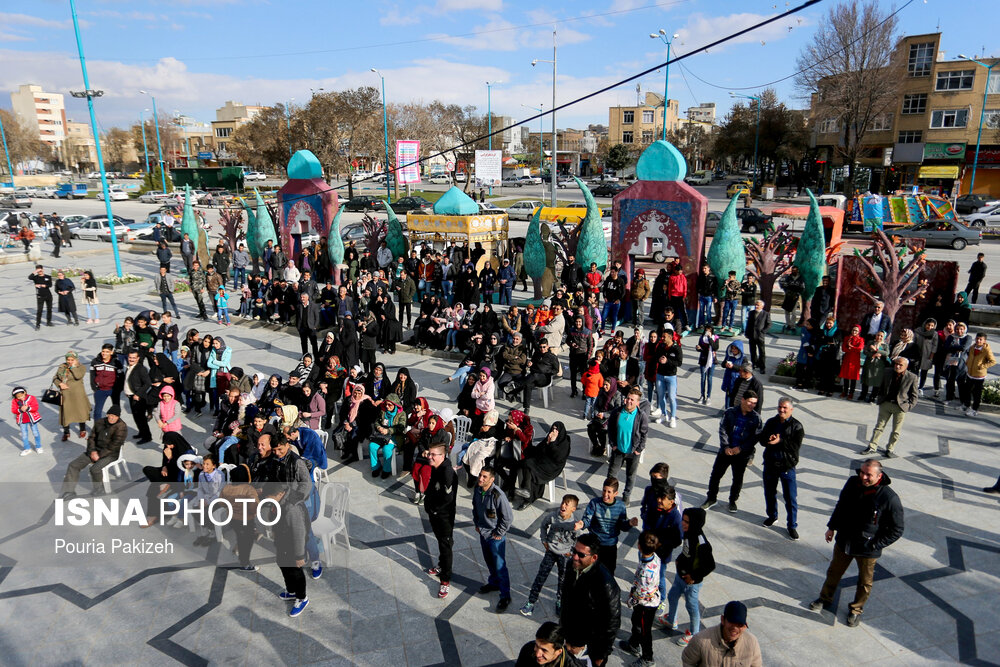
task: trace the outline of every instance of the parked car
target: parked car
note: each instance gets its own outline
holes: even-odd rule
[[[31,198],[26,194],[22,192],[10,192],[0,196],[0,206],[3,206],[13,208],[30,208],[32,204]]]
[[[750,193],[751,184],[746,181],[732,181],[727,185],[726,196],[729,198],[738,193],[740,197],[742,197]]]
[[[59,183],[57,190],[57,197],[61,199],[73,199],[86,197],[88,192],[88,188],[86,183]]]
[[[101,173],[96,171],[92,171],[92,172],[87,173],[86,178],[92,180],[100,180],[101,178]]]
[[[771,223],[773,216],[763,213],[760,209],[752,207],[741,207],[736,209],[736,216],[741,222],[741,231],[752,234],[763,230]]]
[[[109,187],[108,191],[108,195],[111,201],[124,201],[129,199],[129,195],[127,191],[119,187]],[[97,199],[103,201],[104,199],[104,194],[103,189],[98,191],[97,195]]]
[[[133,179],[141,179],[145,176],[145,172],[141,171],[137,171],[127,174],[126,178]]]
[[[907,228],[898,228],[893,230],[892,234],[901,238],[923,238],[927,247],[950,247],[956,250],[962,250],[968,245],[980,245],[982,231],[975,230],[961,223],[944,219],[938,219],[916,224]]]
[[[542,178],[539,176],[529,176],[521,176],[520,179],[523,184],[528,185],[542,185]]]
[[[368,195],[360,195],[352,198],[344,204],[344,210],[348,212],[366,212],[378,210],[384,211],[385,207],[383,201],[376,197]]]
[[[450,184],[451,180],[448,175],[444,174],[437,174],[429,177],[428,182],[434,184]]]
[[[73,238],[89,240],[110,241],[110,230],[108,224],[106,215],[90,216],[79,227],[72,231]],[[134,220],[115,215],[115,233],[119,241],[123,241],[127,239],[129,235],[129,225],[134,224]]]
[[[502,179],[501,184],[502,187],[520,187],[524,184],[518,176],[509,176]]]
[[[491,202],[483,202],[478,204],[480,214],[499,214],[506,213],[505,209],[498,207]]]
[[[557,176],[557,188],[574,187],[576,186],[576,182],[572,176]],[[551,181],[550,177],[547,177],[542,180],[547,183],[550,183]]]
[[[53,199],[57,197],[57,188],[54,186],[45,186],[37,190],[36,197],[49,199]]]
[[[626,188],[616,183],[606,183],[592,188],[591,189],[591,194],[596,197],[613,197]]]
[[[698,185],[702,186],[711,184],[712,178],[708,171],[699,171],[688,175],[684,180],[690,185]]]
[[[267,179],[267,175],[265,173],[256,171],[252,171],[250,172],[244,172],[243,176],[245,181],[254,180],[259,181],[263,181]]]
[[[968,215],[965,219],[966,223],[972,227],[1000,226],[1000,203],[994,205],[981,208],[975,213]]]
[[[433,208],[433,204],[429,201],[422,197],[416,196],[410,196],[399,199],[389,205],[395,213],[406,213],[412,211],[428,211]]]
[[[455,175],[455,182],[459,182],[463,183],[466,182],[467,177],[465,172],[456,172]]]
[[[1000,204],[1000,201],[991,200],[989,196],[984,194],[967,194],[957,197],[954,208],[956,212],[963,215],[976,212],[982,208],[993,205]]]
[[[506,209],[509,220],[530,220],[536,208],[544,206],[543,202],[536,200],[523,200],[514,203]]]
[[[716,211],[710,211],[706,213],[705,232],[706,235],[714,235],[714,234],[721,219],[722,212]]]

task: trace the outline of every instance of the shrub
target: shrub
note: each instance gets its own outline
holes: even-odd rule
[[[996,379],[992,380],[985,380],[981,402],[985,404],[994,405],[1000,405],[1000,380]]]
[[[98,284],[111,285],[121,285],[142,282],[145,278],[127,273],[120,277],[115,274],[110,274],[99,276],[95,276],[95,279]]]
[[[786,377],[795,377],[796,361],[796,353],[789,353],[778,365],[776,371],[776,375]]]

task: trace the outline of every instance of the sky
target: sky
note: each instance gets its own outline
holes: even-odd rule
[[[247,104],[304,103],[315,89],[334,90],[381,83],[370,67],[383,72],[388,102],[434,101],[487,108],[487,82],[500,81],[492,87],[492,112],[521,120],[535,113],[522,105],[552,107],[552,65],[531,60],[552,60],[552,31],[558,40],[556,103],[564,104],[665,62],[665,44],[649,35],[662,30],[673,36],[672,55],[690,54],[713,41],[798,5],[803,0],[584,0],[540,3],[522,0],[285,0],[76,0],[91,86],[105,92],[95,103],[100,129],[130,125],[151,103],[139,90],[155,94],[160,115],[180,113],[208,123],[227,99]],[[679,100],[681,110],[705,102],[716,102],[720,120],[733,103],[729,90],[751,94],[795,71],[795,58],[836,1],[827,0],[669,67],[669,98]],[[66,92],[83,88],[68,0],[0,1],[0,107],[10,109],[9,93],[25,82],[41,85],[47,92]],[[998,0],[914,0],[899,13],[902,35],[942,31],[942,48],[950,59],[959,53],[1000,55],[994,22],[976,19],[996,15]],[[608,124],[608,106],[635,104],[637,90],[663,93],[664,73],[661,69],[558,112],[558,127],[584,128],[591,123]],[[793,109],[807,106],[790,79],[774,84],[780,98]],[[75,120],[87,121],[86,102],[67,97],[67,116]],[[884,8],[899,8],[908,0],[879,1]]]

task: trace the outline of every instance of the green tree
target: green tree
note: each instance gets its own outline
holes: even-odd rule
[[[163,181],[161,178],[161,167],[151,162],[152,172],[145,174],[139,190],[140,195],[149,192],[160,192],[163,188]],[[167,194],[172,192],[174,188],[172,180],[168,171],[165,178]]]
[[[739,220],[736,215],[739,195],[735,194],[732,198],[720,219],[707,256],[708,265],[718,280],[720,287],[728,277],[729,271],[735,271],[737,279],[742,281],[746,271],[746,259]]]
[[[283,171],[289,157],[289,143],[290,139],[286,115],[290,110],[283,105],[279,104],[270,107],[265,107],[250,121],[239,126],[229,139],[229,150],[235,154],[242,164],[269,171]]]
[[[608,153],[604,163],[606,167],[617,172],[627,167],[631,163],[633,156],[627,145],[619,143],[612,146],[608,149]]]
[[[803,299],[804,306],[803,318],[808,319],[810,315],[809,310],[810,302],[825,273],[826,267],[826,244],[823,229],[822,217],[819,211],[818,204],[812,192],[807,190],[810,201],[810,212],[798,244],[793,265],[797,266],[804,282]]]

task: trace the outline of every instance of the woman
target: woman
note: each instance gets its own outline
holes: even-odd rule
[[[655,390],[657,361],[659,357],[658,349],[659,339],[659,334],[655,331],[649,331],[647,343],[643,346],[642,355],[643,363],[644,367],[643,374],[647,387],[647,402],[652,404]]]
[[[150,482],[146,494],[146,522],[148,527],[154,524],[159,520],[159,513],[156,501],[158,496],[166,495],[170,490],[171,486],[182,483],[184,475],[183,469],[179,465],[180,456],[197,454],[195,448],[184,439],[180,432],[166,432],[163,436],[163,447],[160,466],[144,466],[142,472]]]
[[[326,404],[325,399],[322,393],[316,391],[312,383],[308,382],[303,385],[302,389],[303,393],[308,401],[308,408],[299,415],[307,427],[317,431],[321,430],[321,421],[326,414]]]
[[[819,395],[832,396],[835,379],[839,372],[840,367],[839,358],[840,339],[834,315],[828,315],[819,333],[817,343],[817,359],[818,391]]]
[[[360,361],[366,373],[371,373],[376,363],[375,359],[376,355],[378,334],[378,325],[376,316],[373,312],[369,311],[363,315],[359,315],[358,330],[360,338]]]
[[[328,412],[332,402],[336,403],[340,398],[344,396],[344,387],[348,372],[337,355],[332,355],[325,363],[325,369],[320,381],[327,381],[329,390],[329,394],[331,398],[328,402]]]
[[[520,410],[512,410],[507,420],[503,436],[498,445],[494,467],[497,474],[497,480],[501,487],[509,497],[513,495],[516,478],[521,462],[525,459],[533,437],[533,426],[529,416]]]
[[[865,345],[864,339],[861,335],[861,329],[860,325],[853,325],[849,336],[845,337],[841,345],[843,353],[839,376],[843,381],[843,389],[839,397],[853,400],[854,394],[861,372],[861,356]]]
[[[358,447],[361,443],[366,442],[371,430],[375,405],[371,398],[365,394],[364,386],[359,383],[353,387],[351,395],[342,402],[339,418],[339,423],[334,432],[335,447],[342,450],[341,459],[346,465],[360,460],[358,453]]]
[[[483,311],[481,317],[481,329],[485,337],[489,337],[494,333],[499,333],[501,330],[498,314],[494,311],[493,305],[491,301],[487,301],[483,306]]]
[[[280,400],[282,388],[282,379],[280,375],[272,374],[268,380],[266,385],[261,392],[260,397],[256,403],[258,407],[259,413],[268,419],[274,414],[278,401]]]
[[[205,394],[208,390],[208,382],[210,374],[207,364],[208,356],[212,349],[214,338],[210,335],[204,335],[199,343],[190,347],[189,366],[184,381],[184,387],[189,398],[188,410],[194,408],[196,415],[200,416],[206,403]]]
[[[492,371],[487,367],[482,367],[478,375],[478,379],[471,391],[471,397],[476,400],[476,406],[475,413],[472,420],[472,427],[477,428],[481,423],[482,415],[494,409],[495,407],[495,386],[492,376]]]
[[[227,347],[222,337],[216,337],[213,342],[211,351],[208,356],[206,364],[210,372],[208,385],[210,392],[210,406],[213,410],[214,416],[218,416],[219,410],[219,396],[228,389],[229,372],[231,365],[232,349]],[[221,382],[224,386],[220,387],[220,374],[222,375]]]
[[[293,405],[287,405],[277,404],[275,414],[276,421],[275,425],[276,431],[280,433],[285,427],[289,427],[298,428],[302,425],[299,419],[299,411],[297,407]]]
[[[487,304],[492,304],[497,276],[496,272],[491,263],[486,262],[479,274],[479,282],[482,295],[482,300]]]
[[[340,358],[345,368],[351,368],[359,363],[358,340],[358,336],[356,326],[352,316],[348,312],[340,321],[340,334],[337,339],[337,344],[336,353]]]
[[[716,363],[719,337],[714,334],[714,328],[710,323],[706,323],[703,332],[696,345],[696,349],[699,353],[699,367],[701,374],[701,395],[698,403],[709,405],[711,397],[714,367]]]
[[[70,278],[66,277],[64,271],[58,271],[54,287],[58,295],[58,311],[64,313],[67,318],[67,324],[79,325],[74,295],[75,285]]]
[[[379,327],[379,346],[388,354],[394,354],[396,350],[396,344],[402,340],[402,326],[397,318],[394,304],[389,296],[382,294],[377,298],[380,304]],[[381,286],[379,290],[381,293]]]
[[[623,399],[616,379],[612,377],[604,379],[593,408],[592,417],[587,428],[591,447],[590,452],[592,456],[599,457],[605,456],[607,447],[607,441],[608,423],[611,412],[622,405]]]
[[[865,346],[865,359],[862,371],[862,390],[858,401],[864,402],[868,400],[872,404],[877,399],[878,391],[882,384],[886,370],[891,362],[888,345],[885,340],[885,331],[879,331],[872,340]],[[868,396],[869,388],[871,391],[870,400]]]
[[[415,504],[422,504],[428,486],[433,469],[430,464],[428,455],[430,447],[437,445],[445,446],[445,457],[448,453],[447,449],[453,439],[443,426],[443,419],[438,415],[432,414],[428,421],[428,426],[422,432],[416,443],[416,451],[420,453],[412,462],[412,470],[411,475],[413,479],[415,492],[411,502]],[[410,458],[413,459],[413,453],[411,449]]]
[[[516,493],[522,501],[515,509],[522,510],[544,494],[546,484],[562,473],[569,455],[571,446],[570,439],[562,422],[558,421],[553,423],[546,437],[540,442],[529,449],[517,473],[517,487]]]
[[[499,332],[493,332],[488,335],[488,342],[484,349],[481,360],[481,367],[490,368],[492,372],[498,369],[498,363],[501,358],[503,350],[503,346],[501,343],[501,338]]]
[[[934,376],[934,398],[940,397],[941,382],[946,376],[946,372],[944,367],[944,363],[947,355],[946,344],[948,337],[954,334],[956,325],[955,320],[947,320],[943,328],[937,332],[938,338],[938,343],[933,362],[935,371]]]
[[[444,320],[445,332],[445,351],[458,351],[458,343],[457,339],[461,322],[465,315],[465,311],[460,302],[456,302],[455,308],[446,308]]]
[[[335,335],[332,330],[327,332],[322,343],[320,344],[316,361],[321,368],[326,368],[329,359],[336,354],[335,347]]]
[[[99,314],[99,302],[97,294],[97,283],[91,271],[87,270],[82,273],[82,283],[84,291],[84,299],[87,317],[87,323],[100,323]]]
[[[476,418],[476,407],[477,399],[472,396],[472,392],[478,382],[478,374],[469,372],[465,378],[465,383],[460,391],[456,400],[458,414],[472,418]]]
[[[438,315],[437,300],[435,296],[431,294],[425,294],[422,300],[419,313],[413,327],[414,333],[414,343],[418,349],[426,349],[429,345],[432,338],[430,332],[436,325],[435,320]]]
[[[58,368],[52,381],[60,390],[61,394],[60,409],[60,423],[63,428],[62,441],[67,441],[70,436],[70,427],[73,423],[77,423],[79,427],[79,436],[85,439],[87,435],[86,423],[90,416],[91,405],[87,397],[84,381],[88,370],[79,363],[78,354],[72,350],[65,353],[65,360]]]
[[[918,371],[921,357],[921,351],[920,347],[915,341],[914,332],[910,329],[903,329],[898,340],[891,347],[890,355],[893,360],[901,356],[908,359],[908,369],[912,372]]]
[[[414,382],[410,379],[410,374],[407,368],[402,367],[397,371],[397,376],[391,387],[390,393],[396,393],[400,399],[405,412],[408,414],[414,409],[414,405],[416,401],[416,388]]]

